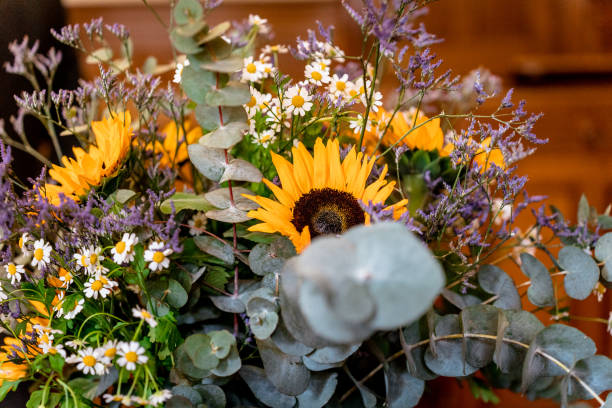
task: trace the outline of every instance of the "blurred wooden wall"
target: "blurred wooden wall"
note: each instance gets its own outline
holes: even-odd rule
[[[464,74],[477,67],[486,67],[503,78],[505,87],[515,87],[515,99],[527,99],[529,111],[546,113],[535,128],[538,136],[550,139],[549,143],[519,165],[518,173],[529,175],[528,188],[531,194],[544,194],[571,219],[575,220],[578,199],[583,192],[600,212],[612,201],[612,0],[440,0],[430,6],[430,14],[425,19],[428,30],[447,40],[434,49],[445,61],[443,67],[452,68],[455,73]],[[349,53],[359,53],[359,31],[337,0],[287,1],[235,1],[229,0],[212,15],[213,21],[240,20],[253,13],[269,19],[276,34],[273,42],[293,45],[296,35],[305,36],[307,28],[315,28],[315,20],[335,25],[337,42]],[[135,41],[136,59],[142,62],[149,55],[155,55],[161,63],[168,61],[171,55],[169,42],[163,28],[138,1],[84,0],[65,0],[69,20],[74,24],[102,15],[108,23],[119,22],[128,26]],[[475,400],[453,379],[441,379],[431,385],[422,406],[481,407],[488,405]],[[607,317],[612,307],[612,297],[609,290],[601,304],[592,297],[571,307],[574,315]],[[595,340],[601,353],[611,355],[612,339],[603,325],[585,322],[574,323]],[[516,405],[547,407],[556,405],[548,401],[528,402],[518,396],[502,391],[501,408]],[[281,62],[288,73],[301,74],[303,67],[287,58]],[[164,20],[168,17],[169,10],[162,2],[152,2]],[[81,66],[86,75],[95,75],[95,66]],[[519,274],[514,278],[521,281],[527,280]]]

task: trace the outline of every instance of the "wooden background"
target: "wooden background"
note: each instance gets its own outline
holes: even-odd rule
[[[480,66],[488,68],[503,78],[505,87],[515,87],[515,98],[528,99],[527,110],[546,113],[536,127],[537,135],[551,139],[549,143],[519,165],[519,173],[529,174],[528,188],[531,194],[544,194],[571,219],[575,219],[578,199],[584,191],[591,203],[601,212],[612,200],[612,2],[607,0],[441,0],[430,6],[430,13],[425,19],[428,30],[447,40],[434,49],[445,61],[443,67],[452,68],[455,73],[464,74]],[[210,17],[215,21],[244,19],[252,12],[270,20],[276,34],[274,42],[292,44],[297,35],[305,36],[307,28],[315,28],[315,20],[335,25],[337,42],[349,53],[356,54],[360,45],[358,29],[337,0],[297,1],[233,1],[229,0]],[[143,62],[147,55],[155,55],[161,63],[171,58],[169,41],[163,28],[138,1],[82,0],[64,0],[69,23],[81,23],[102,15],[107,23],[119,22],[128,26],[135,41],[136,59]],[[488,405],[475,399],[453,379],[440,379],[429,385],[422,406],[478,407]],[[583,316],[598,316],[607,318],[612,306],[610,290],[600,304],[593,298],[572,305],[572,314]],[[612,338],[601,323],[575,322],[576,326],[595,340],[601,353],[610,355],[612,351]],[[515,406],[550,407],[557,405],[547,401],[529,402],[518,396],[500,390],[501,407]],[[285,58],[284,72],[299,74],[304,67]],[[163,18],[167,19],[169,11],[165,1],[150,1]],[[86,76],[95,74],[94,67],[79,65]],[[517,273],[514,277],[519,282],[527,279]]]

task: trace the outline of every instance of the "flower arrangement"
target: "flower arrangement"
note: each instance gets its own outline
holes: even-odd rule
[[[128,29],[120,25],[105,25],[100,19],[52,32],[59,41],[87,54],[89,62],[99,64],[99,77],[72,90],[53,90],[53,76],[60,69],[61,54],[52,50],[45,56],[26,40],[9,45],[15,60],[5,68],[30,80],[34,90],[16,97],[20,114],[11,118],[12,135],[0,126],[1,323],[6,333],[0,355],[0,399],[24,381],[32,381],[28,407],[166,406],[173,407],[267,406],[272,407],[374,406],[409,407],[420,401],[426,382],[440,376],[461,378],[483,401],[497,400],[493,388],[508,388],[532,398],[554,398],[564,403],[591,398],[604,407],[603,393],[612,389],[612,360],[596,353],[594,341],[564,322],[572,319],[567,300],[602,296],[611,281],[612,241],[610,209],[601,215],[582,197],[576,225],[569,223],[555,208],[535,207],[544,197],[528,195],[524,188],[526,177],[515,174],[515,164],[544,142],[531,131],[540,115],[525,112],[525,102],[513,103],[511,90],[498,102],[499,81],[488,72],[476,72],[463,79],[438,72],[441,63],[428,47],[440,40],[415,23],[424,10],[427,0],[365,1],[362,11],[344,5],[363,33],[361,55],[349,56],[333,40],[333,30],[321,26],[295,45],[259,45],[270,29],[265,19],[252,15],[245,23],[208,25],[207,18],[219,1],[179,0],[174,6],[168,33],[178,56],[172,64],[135,66]],[[11,168],[11,147],[27,151],[50,168],[29,186],[18,180]],[[59,159],[55,165],[30,146],[22,121],[29,114],[44,123]],[[288,53],[305,64],[303,79],[283,75],[278,55]],[[80,145],[64,156],[57,139],[63,134],[74,136]],[[518,284],[500,266],[518,267],[528,279]],[[534,219],[528,230],[517,227],[517,217],[530,209]],[[546,326],[525,306],[550,314],[555,323]],[[118,38],[122,55],[115,57],[106,36]],[[606,317],[592,317],[612,331],[612,322]]]

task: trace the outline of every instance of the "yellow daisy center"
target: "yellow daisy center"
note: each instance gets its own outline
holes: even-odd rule
[[[11,275],[15,275],[17,273],[17,269],[15,265],[11,263],[11,264],[8,265],[8,273]]]
[[[116,355],[116,349],[115,347],[111,347],[107,349],[104,354],[106,358],[107,357],[112,358]]]
[[[148,319],[152,317],[152,316],[148,311],[142,310],[141,309],[141,314],[143,319]]]
[[[43,259],[44,253],[43,249],[41,248],[37,248],[34,252],[34,257],[37,261],[41,261]]]
[[[255,73],[257,69],[255,64],[253,63],[248,63],[246,67],[246,71],[251,74],[253,74]]]
[[[314,80],[319,81],[323,78],[322,77],[321,73],[317,71],[313,71],[311,74],[311,76]]]
[[[157,263],[161,263],[165,258],[165,255],[160,251],[156,251],[153,256],[153,261]]]
[[[358,95],[358,93],[355,89],[351,89],[349,92],[349,95],[352,97],[354,97]]]
[[[51,347],[48,352],[51,354],[57,354],[57,351],[55,347]]]
[[[343,81],[337,81],[336,84],[336,89],[340,91],[344,91],[346,88],[346,83]]]
[[[133,351],[130,351],[125,354],[125,358],[128,362],[133,363],[137,361],[138,359],[138,355],[137,353]]]
[[[92,265],[96,263],[98,259],[98,255],[95,253],[94,253],[90,255],[90,262]]]
[[[256,101],[257,102],[255,97],[253,96],[252,95],[250,100],[246,105],[247,107],[252,108],[256,105]]]
[[[126,248],[126,243],[123,241],[119,241],[115,246],[115,248],[116,252],[120,254],[124,252]]]
[[[18,243],[20,249],[23,249],[24,243],[23,237],[20,237]]]
[[[89,367],[93,367],[96,363],[96,359],[94,356],[90,355],[87,355],[82,358],[82,360],[83,364]]]
[[[103,285],[103,283],[99,280],[95,280],[91,285],[91,289],[95,291],[98,291],[102,289]]]
[[[301,95],[297,94],[298,95],[293,96],[291,102],[292,100],[292,105],[298,108],[302,107],[304,105],[305,101],[303,97]]]
[[[81,264],[84,266],[88,265],[87,264],[87,257],[83,255],[81,257]]]

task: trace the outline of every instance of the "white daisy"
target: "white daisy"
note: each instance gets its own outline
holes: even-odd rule
[[[89,274],[95,274],[102,260],[104,260],[104,256],[102,254],[102,250],[100,247],[96,247],[90,246],[87,251],[89,258],[89,263],[88,270]]]
[[[249,118],[253,118],[258,110],[264,113],[269,109],[270,103],[272,96],[271,94],[263,94],[251,87],[251,98],[247,104],[243,105],[247,112]]]
[[[84,301],[83,297],[76,302],[73,306],[71,310],[67,310],[68,306],[63,302],[55,306],[57,317],[63,317],[67,320],[71,320],[75,318],[83,309]]]
[[[272,77],[275,71],[275,68],[272,63],[269,62],[267,56],[265,55],[261,55],[260,58],[259,62],[260,64],[259,68],[262,74],[262,78],[268,78]]]
[[[174,252],[170,248],[163,250],[166,245],[162,242],[157,241],[150,244],[148,248],[144,253],[144,257],[145,261],[150,262],[148,268],[152,271],[161,270],[166,268],[169,266],[170,260],[166,257]]]
[[[0,302],[2,302],[8,299],[8,295],[6,294],[2,288],[0,288]]]
[[[340,77],[335,73],[331,79],[329,87],[329,92],[337,96],[343,96],[347,95],[348,89],[350,88],[348,82],[348,76],[349,75],[345,74]]]
[[[113,257],[114,262],[120,265],[127,263],[132,262],[134,258],[134,246],[138,243],[138,239],[134,233],[124,233],[122,238],[111,250]]]
[[[66,351],[64,350],[64,346],[60,344],[56,345],[51,344],[53,343],[49,343],[43,342],[45,343],[39,343],[38,345],[41,349],[44,355],[45,354],[51,354],[53,355],[58,354],[62,356],[64,358],[66,358]]]
[[[118,344],[119,344],[117,340],[108,340],[101,348],[103,356],[110,360],[111,360],[116,356],[118,348]]]
[[[330,69],[331,60],[326,58],[321,57],[319,58],[318,58],[313,62],[311,64],[319,69],[323,71],[326,71],[329,75]]]
[[[277,45],[267,45],[262,49],[262,53],[267,55],[272,54],[285,54],[289,51],[287,46],[279,44],[275,44]]]
[[[170,399],[173,395],[169,390],[165,389],[164,390],[160,390],[153,394],[149,397],[148,401],[150,405],[156,406],[165,402]]]
[[[270,29],[268,25],[268,20],[260,17],[261,16],[257,15],[250,14],[248,18],[248,21],[249,25],[257,27],[259,32],[262,34],[266,34],[269,33]]]
[[[158,323],[157,322],[152,314],[145,309],[138,307],[132,309],[133,315],[133,316],[141,319],[145,321],[152,327],[156,327]]]
[[[91,346],[78,351],[78,355],[72,355],[66,359],[66,362],[70,364],[77,364],[77,369],[81,370],[84,374],[101,375],[105,374],[108,370],[104,365],[102,351],[99,349],[93,349]]]
[[[59,280],[63,282],[64,282],[63,287],[68,288],[73,281],[73,277],[71,273],[63,268],[60,268],[59,275]]]
[[[87,271],[89,266],[90,266],[90,259],[89,254],[87,249],[83,249],[79,252],[75,253],[73,257],[77,266],[79,269],[83,269]]]
[[[131,406],[132,401],[130,396],[127,396],[119,394],[115,395],[109,394],[104,394],[103,397],[105,401],[106,404],[109,404],[113,402],[118,402],[123,406]]]
[[[280,133],[282,125],[283,126],[288,128],[291,125],[287,119],[287,113],[281,109],[281,105],[279,99],[276,98],[270,101],[269,108],[266,115],[266,121],[269,125],[276,133]],[[252,135],[256,132],[251,132]]]
[[[310,64],[306,66],[305,71],[305,77],[307,81],[313,84],[321,86],[321,85],[329,83],[331,79],[329,75],[329,70],[322,69],[320,64],[313,63],[315,64]]]
[[[206,229],[207,218],[204,212],[198,212],[187,222],[190,228],[189,233],[193,236],[202,234],[202,231]]]
[[[288,113],[292,113],[294,115],[298,115],[303,116],[312,109],[313,105],[311,101],[312,97],[308,93],[306,89],[298,86],[293,86],[287,90],[284,96],[283,106]]]
[[[144,364],[148,361],[148,357],[144,355],[145,351],[143,347],[139,343],[135,341],[128,342],[130,343],[124,342],[120,343],[118,349],[118,355],[121,357],[117,360],[117,364],[122,367],[125,367],[128,371],[132,371],[136,369],[136,364]]]
[[[90,278],[90,280],[84,284],[85,287],[84,292],[86,297],[96,299],[100,296],[101,298],[105,298],[112,292],[105,283],[109,281],[102,275],[98,275],[98,276]]]
[[[11,262],[5,265],[4,266],[7,276],[7,278],[11,280],[11,285],[15,285],[16,282],[20,282],[22,277],[22,274],[25,274],[25,270],[23,265],[16,264]]]
[[[372,97],[371,106],[370,105],[370,110],[374,112],[378,112],[379,107],[383,106],[382,105],[382,100],[383,96],[381,92],[377,91],[375,91]]]
[[[85,341],[84,341],[80,339],[76,339],[74,340],[65,342],[66,346],[77,349],[85,346],[86,345]]]
[[[27,247],[27,245],[31,240],[31,238],[27,232],[21,235],[18,242],[18,245],[21,251],[27,256],[30,252]]]
[[[177,63],[173,79],[174,84],[175,83],[181,83],[182,78],[182,74],[184,67],[189,66],[191,62],[187,59],[183,59],[185,60],[181,63]]]
[[[34,245],[33,258],[30,265],[40,268],[44,267],[50,262],[51,246],[42,239],[38,239],[40,240],[35,241]]]
[[[265,148],[268,148],[268,146],[276,141],[276,133],[273,129],[263,130],[262,132],[253,134],[253,140],[255,143],[260,145]]]
[[[349,122],[349,127],[354,130],[352,131],[356,134],[361,134],[364,124],[364,119],[362,115],[358,113],[358,116],[353,120]],[[366,121],[368,122],[364,125],[366,126],[366,131],[370,131],[371,129],[371,121]]]
[[[263,76],[263,68],[261,65],[260,61],[254,61],[252,57],[248,57],[244,59],[242,74],[242,81],[248,81],[255,82],[260,80]]]

